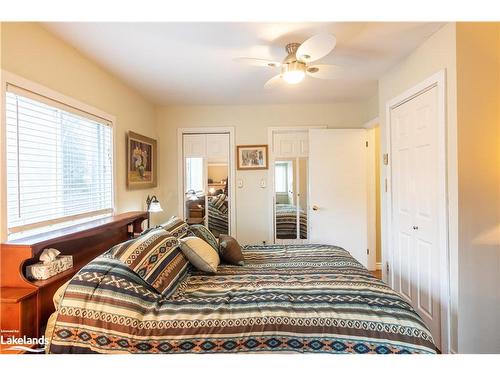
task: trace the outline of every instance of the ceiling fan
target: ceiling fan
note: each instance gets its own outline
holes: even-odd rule
[[[302,43],[288,43],[285,48],[287,55],[281,63],[265,59],[242,57],[235,60],[247,63],[251,65],[272,68],[280,68],[281,72],[266,82],[264,88],[271,88],[283,81],[289,84],[296,84],[301,82],[307,75],[312,77],[322,79],[331,79],[338,78],[339,67],[335,65],[321,64],[309,64],[326,56],[335,48],[336,42],[336,37],[332,34],[325,33],[315,35],[308,39]]]

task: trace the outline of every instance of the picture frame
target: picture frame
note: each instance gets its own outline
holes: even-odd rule
[[[157,187],[157,142],[155,139],[147,137],[131,131],[127,132],[127,171],[126,176],[128,189],[142,189]]]
[[[269,168],[268,163],[268,145],[237,145],[237,170],[265,170]]]

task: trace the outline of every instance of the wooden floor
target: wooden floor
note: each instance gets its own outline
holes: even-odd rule
[[[382,279],[382,271],[380,270],[376,270],[374,271],[370,271],[370,273],[379,279]]]

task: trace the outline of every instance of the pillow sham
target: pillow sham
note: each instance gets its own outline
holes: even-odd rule
[[[202,271],[212,273],[216,273],[220,260],[218,253],[215,249],[205,241],[200,238],[192,236],[194,237],[187,237],[180,239],[180,247],[183,253],[196,268]]]
[[[219,255],[222,260],[227,263],[235,265],[244,266],[244,257],[240,246],[236,239],[228,235],[220,234],[219,239]]]
[[[185,237],[188,233],[189,229],[189,225],[183,220],[176,216],[172,216],[167,222],[160,225],[163,229],[170,233],[178,239]]]
[[[200,238],[206,242],[215,249],[218,254],[219,248],[218,242],[216,238],[208,228],[201,224],[194,224],[189,227],[189,228],[193,235],[199,238]]]
[[[168,232],[160,228],[151,231],[134,239],[122,243],[115,246],[112,250],[113,256],[121,261],[158,292],[167,297],[173,295],[178,286],[178,282],[187,272],[189,263],[188,260],[179,247],[179,240]]]

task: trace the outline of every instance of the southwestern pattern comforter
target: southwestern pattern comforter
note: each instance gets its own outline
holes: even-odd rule
[[[56,312],[55,323],[45,334],[49,340],[48,353],[236,353],[245,352],[356,353],[435,353],[436,349],[429,331],[410,305],[384,283],[374,277],[346,251],[338,247],[323,245],[289,245],[285,246],[250,246],[244,248],[246,266],[220,265],[217,274],[211,275],[192,270],[181,282],[175,294],[167,299],[158,294],[108,252],[94,260],[77,273],[67,287]]]
[[[297,207],[293,205],[287,204],[276,204],[276,239],[297,239]],[[307,213],[303,209],[299,209],[300,239],[307,239]]]

